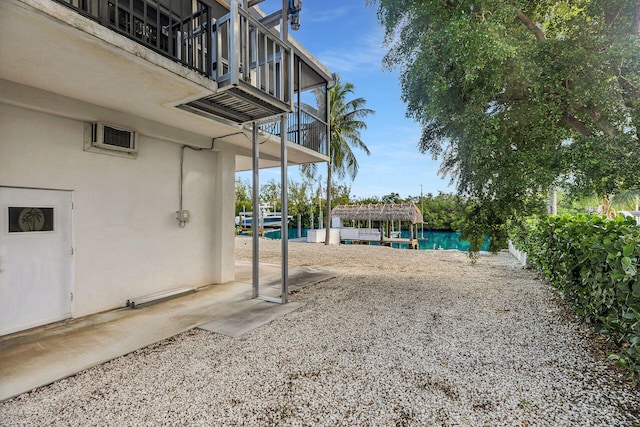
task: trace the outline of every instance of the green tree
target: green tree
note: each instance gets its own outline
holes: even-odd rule
[[[348,176],[352,181],[357,176],[359,166],[354,150],[359,150],[368,155],[371,153],[361,138],[361,132],[367,128],[365,120],[369,115],[374,114],[373,110],[366,108],[366,100],[361,97],[348,99],[354,92],[355,88],[353,84],[348,82],[343,83],[338,76],[334,86],[330,89],[328,99],[330,116],[329,145],[330,143],[329,164],[327,170],[327,200],[326,223],[330,225],[331,218],[330,211],[332,195],[333,174],[339,179],[344,179]],[[319,89],[315,93],[318,107],[321,111],[326,108],[324,92]],[[316,174],[313,168],[303,168],[303,173],[310,175]],[[329,244],[330,227],[327,226],[325,243]]]
[[[372,197],[360,198],[356,201],[356,203],[361,204],[374,204],[383,203],[380,197],[376,196],[370,196]]]
[[[288,202],[289,214],[294,217],[294,222],[297,221],[297,215],[301,216],[302,225],[308,227],[310,223],[309,217],[310,217],[309,207],[311,200],[311,196],[312,190],[310,181],[304,180],[301,182],[294,181],[290,179],[288,186]]]
[[[633,186],[638,184],[638,174],[640,170],[640,157],[637,152],[638,142],[624,137],[617,136],[605,137],[584,137],[573,143],[568,147],[571,171],[572,185],[581,191],[572,191],[579,196],[588,196],[594,194],[598,197],[602,213],[611,215],[615,214],[612,204],[617,196],[622,205],[625,197],[630,198],[639,193]],[[573,188],[569,187],[570,193]]]
[[[422,204],[424,207],[423,217],[425,221],[425,228],[432,230],[441,230],[458,231],[462,220],[464,216],[466,202],[463,197],[455,195],[440,192],[436,197],[429,193],[425,196]],[[421,207],[419,199],[416,204]]]
[[[398,193],[392,192],[391,194],[385,195],[381,197],[381,202],[387,204],[395,204],[404,203],[406,199],[402,199]]]
[[[248,212],[252,210],[251,184],[247,180],[243,180],[240,178],[236,178],[235,183],[235,214],[237,215],[241,212]]]
[[[339,204],[351,204],[351,186],[344,184],[339,184],[334,182],[332,183],[331,196],[332,194],[331,201],[331,206],[332,208]]]
[[[361,138],[361,132],[367,128],[365,120],[368,116],[374,114],[373,110],[366,108],[366,100],[360,97],[347,100],[355,92],[355,86],[349,82],[343,83],[338,76],[334,86],[329,91],[330,133],[330,168],[331,174],[335,174],[339,180],[348,176],[352,181],[357,175],[359,167],[354,149],[360,150],[369,155],[370,151]],[[324,108],[324,97],[322,91],[316,91],[317,101],[320,108]]]
[[[281,187],[280,182],[275,180],[276,179],[272,179],[263,184],[260,188],[260,203],[269,205],[271,209],[279,210],[281,203]]]
[[[385,58],[385,66],[400,68],[403,99],[407,104],[407,114],[422,125],[419,149],[442,159],[441,173],[450,175],[456,183],[458,193],[467,196],[473,203],[467,214],[467,230],[498,230],[497,224],[518,213],[540,210],[546,191],[563,180],[572,183],[572,189],[597,191],[586,187],[618,174],[622,165],[615,156],[605,156],[613,167],[596,171],[573,154],[573,147],[600,140],[607,151],[606,141],[613,139],[623,146],[630,157],[640,157],[640,2],[636,0],[545,0],[533,2],[484,0],[459,1],[407,0],[369,0],[378,6],[378,16],[385,28],[390,49]],[[609,180],[617,186],[610,191],[614,193],[639,185],[640,176],[627,180]],[[594,171],[603,174],[589,181],[578,178]],[[504,236],[501,230],[494,237]]]

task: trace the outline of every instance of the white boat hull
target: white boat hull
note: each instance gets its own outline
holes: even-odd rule
[[[266,216],[262,219],[263,223],[263,228],[282,228],[282,219],[280,215],[273,215],[269,216]],[[236,219],[236,224],[246,229],[252,227],[253,218],[246,216],[241,216]],[[289,221],[293,218],[289,215],[288,219]]]

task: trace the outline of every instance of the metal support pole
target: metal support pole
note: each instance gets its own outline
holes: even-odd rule
[[[422,184],[420,185],[421,189],[421,194],[420,198],[421,204],[421,213],[422,217],[421,226],[421,238],[424,238],[424,207],[423,190],[423,186]]]
[[[241,43],[240,20],[239,12],[237,10],[238,6],[236,1],[230,1],[230,14],[231,18],[229,22],[229,38],[233,41],[230,47],[229,57],[229,65],[230,79],[232,84],[237,84],[241,77],[240,74],[240,69],[242,58]],[[247,64],[242,64],[245,69]],[[221,73],[219,69],[217,73]]]
[[[288,42],[288,25],[289,27],[288,19],[289,21],[288,14],[288,0],[283,0],[282,3],[282,20],[280,28],[280,33],[281,39],[285,41],[286,42]]]
[[[257,298],[259,295],[259,238],[258,240],[259,229],[259,160],[258,125],[254,121],[252,132],[253,158],[252,170],[253,174],[252,187],[252,201],[253,207],[252,222],[251,226],[252,232],[252,283],[253,287],[252,298]]]
[[[302,61],[298,61],[298,66],[296,69],[297,77],[296,75],[297,85],[297,100],[294,112],[296,115],[296,139],[296,143],[302,146],[304,146],[302,131],[302,124],[301,91],[301,77]],[[312,141],[308,143],[312,145],[306,148],[316,149]],[[319,146],[317,151],[320,151]]]
[[[287,150],[287,114],[282,114],[281,119],[281,184],[281,227],[282,261],[282,288],[281,301],[284,305],[288,300],[288,193],[287,188],[288,184],[287,169],[288,165]]]

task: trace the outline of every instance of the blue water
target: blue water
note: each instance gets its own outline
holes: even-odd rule
[[[280,240],[281,238],[281,229],[273,229],[275,230],[265,231],[264,237],[269,239]],[[298,238],[298,232],[297,228],[288,228],[288,238],[289,240]],[[301,237],[307,237],[308,233],[308,228],[301,228]]]
[[[433,250],[435,249],[468,251],[471,245],[469,242],[459,239],[461,234],[457,232],[443,231],[424,231],[424,237],[419,230],[419,250]],[[265,232],[265,238],[280,240],[281,236],[280,229]],[[288,231],[288,239],[294,239],[298,237],[298,233],[297,228],[290,228]],[[490,243],[488,237],[485,236],[485,241],[483,245],[480,249],[482,251],[488,251]],[[408,249],[408,245],[398,244],[394,244],[393,247],[404,249]],[[409,238],[409,232],[406,230],[402,232],[402,238]],[[302,228],[302,237],[306,237],[309,229]],[[373,245],[378,244],[374,242]]]
[[[435,249],[442,249],[446,250],[451,249],[456,249],[462,251],[468,251],[472,243],[460,239],[461,233],[457,232],[439,231],[424,231],[424,239],[419,230],[418,234],[419,238],[419,249],[433,250],[435,244]],[[484,243],[480,249],[482,251],[488,251],[490,243],[488,238],[486,235],[485,238]],[[403,237],[408,237],[408,231],[406,235],[403,231]]]

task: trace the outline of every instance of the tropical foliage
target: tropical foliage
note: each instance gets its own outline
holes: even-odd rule
[[[349,82],[342,82],[338,76],[334,86],[329,91],[330,130],[329,134],[330,142],[330,173],[341,179],[348,177],[352,180],[357,176],[359,166],[356,155],[355,150],[360,150],[369,156],[370,152],[361,138],[361,132],[367,128],[365,120],[368,116],[374,114],[373,110],[366,108],[366,100],[361,97],[348,99],[355,91],[354,85]],[[319,108],[323,109],[325,98],[323,92],[317,91],[316,95]]]
[[[250,212],[252,209],[252,192],[250,183],[246,180],[240,178],[236,178],[235,183],[235,214],[237,215],[241,212]]]
[[[422,125],[422,135],[418,145],[420,150],[442,158],[441,173],[450,175],[456,182],[458,193],[477,200],[477,208],[470,211],[468,223],[489,231],[496,220],[502,222],[515,215],[540,210],[549,189],[563,182],[568,190],[586,194],[594,193],[604,200],[627,189],[640,187],[640,34],[640,2],[625,0],[589,0],[497,1],[369,0],[378,6],[378,16],[385,29],[390,49],[385,58],[386,66],[400,69],[403,98],[407,105],[407,114]],[[484,225],[481,220],[490,218],[489,214],[477,215],[480,209],[500,215]]]
[[[625,219],[620,216],[612,220],[606,220],[603,216],[589,215],[559,216],[541,216],[531,220],[517,232],[512,232],[511,237],[519,249],[527,253],[530,264],[547,278],[561,296],[572,304],[577,314],[586,321],[593,324],[600,333],[610,336],[619,350],[609,356],[636,378],[640,380],[640,229],[632,219]]]
[[[587,196],[581,196],[575,193],[570,194],[562,191],[558,191],[558,205],[557,214],[574,214],[595,213],[603,211],[602,207],[603,199],[594,194]],[[615,214],[621,211],[629,211],[640,210],[640,190],[630,189],[631,190],[622,191],[614,195],[609,201],[610,212]]]

